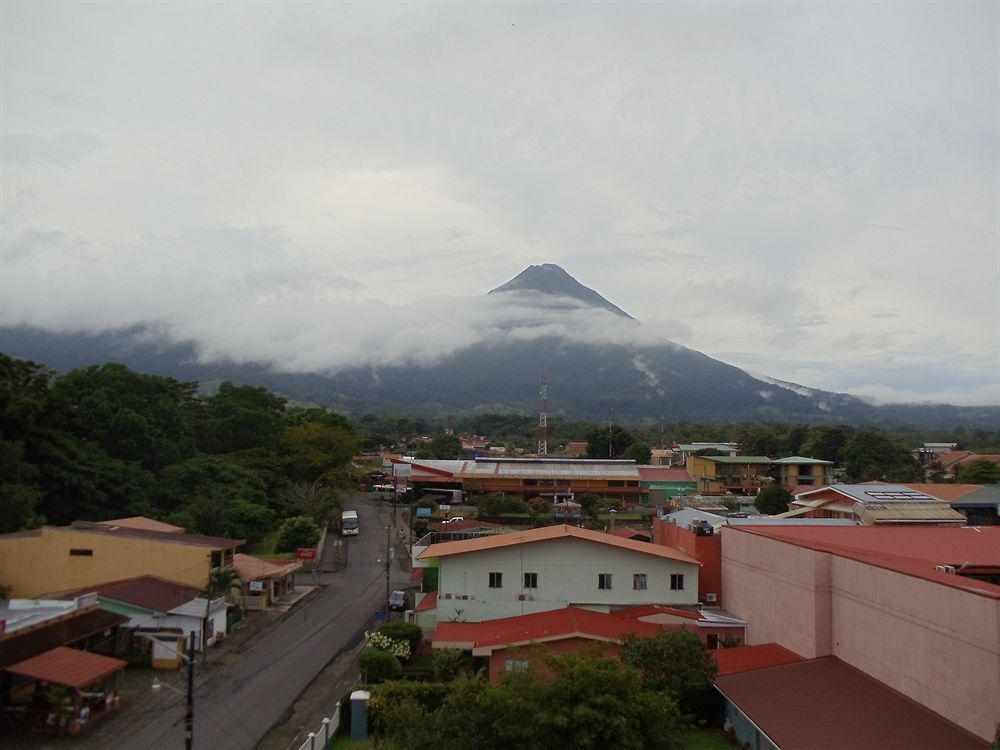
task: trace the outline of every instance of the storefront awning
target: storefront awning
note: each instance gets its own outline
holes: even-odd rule
[[[8,672],[47,682],[79,689],[96,682],[126,667],[126,662],[115,658],[67,647],[60,646],[24,661],[5,667]]]

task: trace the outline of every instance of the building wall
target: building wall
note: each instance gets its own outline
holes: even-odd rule
[[[184,544],[168,543],[159,540],[91,533],[69,529],[43,528],[39,535],[11,535],[0,537],[0,577],[5,585],[11,586],[11,597],[32,598],[48,593],[75,589],[119,579],[147,574],[158,576],[204,589],[208,582],[211,553],[207,548]],[[70,549],[92,550],[92,556],[70,555]]]
[[[439,622],[456,620],[474,622],[562,608],[572,604],[589,606],[595,609],[653,603],[672,604],[692,604],[697,602],[698,568],[696,564],[673,560],[584,540],[569,538],[469,553],[440,559],[437,616]],[[522,588],[524,572],[538,572],[538,588],[533,590]],[[644,591],[633,590],[633,573],[647,573],[648,588]],[[669,590],[671,573],[684,574],[684,591]],[[499,589],[488,588],[490,571],[502,572],[504,585]],[[612,573],[612,590],[598,589],[598,573]],[[531,595],[531,599],[519,599],[520,594]]]
[[[820,486],[830,484],[832,477],[832,470],[829,466],[818,464],[799,465],[795,464],[780,464],[782,485],[790,489],[802,484],[809,484]],[[800,480],[800,476],[811,475],[811,482]]]
[[[730,527],[722,530],[722,594],[727,610],[747,621],[746,637],[749,644],[776,642],[807,658],[831,654],[830,579],[830,563],[828,555],[765,538]]]
[[[721,533],[710,536],[699,536],[692,531],[657,517],[653,522],[653,543],[673,547],[679,548],[696,558],[702,564],[699,571],[698,592],[699,599],[704,600],[707,594],[712,593],[716,594],[716,603],[722,605],[722,594]]]
[[[753,644],[774,641],[808,658],[832,654],[984,739],[992,739],[1000,716],[1000,600],[844,558],[727,528],[722,537],[723,586],[729,611],[747,620],[747,642]]]

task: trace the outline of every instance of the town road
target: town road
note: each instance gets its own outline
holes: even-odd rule
[[[326,585],[304,600],[248,647],[239,658],[225,664],[208,668],[204,682],[196,689],[194,747],[216,750],[251,750],[273,725],[280,721],[299,695],[340,650],[370,621],[373,611],[385,608],[386,580],[385,575],[386,531],[379,514],[379,503],[359,497],[345,505],[358,511],[361,531],[358,537],[346,538],[346,568],[340,572],[323,574],[320,581]],[[91,739],[102,740],[102,729],[110,732],[105,746],[141,750],[176,750],[184,746],[183,697],[161,689],[150,705],[130,706],[105,727],[95,726]],[[395,560],[391,566],[392,587],[397,588],[409,579]],[[173,685],[182,686],[179,674]],[[336,539],[332,534],[328,539],[328,545]]]

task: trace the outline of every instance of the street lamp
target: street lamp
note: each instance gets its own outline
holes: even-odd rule
[[[186,655],[160,640],[155,636],[176,636],[176,633],[139,633],[140,636],[148,638],[154,643],[174,652],[178,656],[187,664],[187,681],[185,723],[185,750],[192,750],[193,745],[194,693],[194,677],[196,632],[191,630],[188,641],[188,651]],[[154,677],[151,687],[152,691],[158,693],[165,687],[169,690],[179,695],[183,695],[182,691],[159,681],[158,677]]]

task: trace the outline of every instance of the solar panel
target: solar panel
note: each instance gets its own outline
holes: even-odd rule
[[[918,491],[909,491],[901,490],[899,491],[866,491],[865,494],[874,499],[882,501],[926,502],[938,502],[936,499]]]

